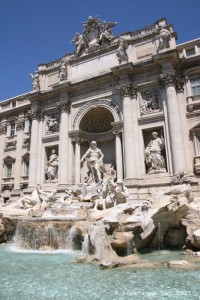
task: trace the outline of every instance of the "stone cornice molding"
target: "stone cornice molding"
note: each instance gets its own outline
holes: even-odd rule
[[[57,106],[60,112],[60,113],[65,112],[67,112],[69,114],[71,110],[71,100],[70,102],[67,98],[67,100],[62,100],[58,102],[57,101]]]
[[[0,126],[0,135],[5,134],[6,134],[7,130],[7,123],[1,123]]]
[[[137,96],[138,90],[138,86],[133,84],[134,83],[130,82],[122,85],[118,88],[120,92],[121,97],[125,98],[124,97],[136,98]]]
[[[23,118],[21,118],[17,120],[16,123],[16,129],[17,131],[22,130],[24,129],[25,123],[25,119]]]

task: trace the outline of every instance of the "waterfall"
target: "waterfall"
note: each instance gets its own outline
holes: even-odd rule
[[[68,248],[72,250],[73,250],[74,246],[75,238],[77,234],[77,229],[75,227],[71,227],[68,233]]]
[[[75,229],[72,227],[70,222],[60,220],[56,220],[52,221],[39,219],[24,219],[18,221],[18,223],[14,239],[15,244],[17,248],[24,249],[42,250],[57,249],[69,249],[67,248],[73,249],[73,244],[75,233]]]
[[[85,256],[87,256],[89,253],[89,235],[87,234],[84,238],[84,240],[82,244],[82,249],[81,254]]]

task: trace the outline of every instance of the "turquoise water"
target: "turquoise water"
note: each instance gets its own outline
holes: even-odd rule
[[[144,299],[170,299],[174,300],[179,299],[183,300],[188,299],[195,300],[200,298],[200,271],[187,271],[181,270],[177,271],[166,268],[148,269],[101,269],[100,267],[88,264],[79,264],[72,262],[77,253],[71,252],[56,253],[52,254],[48,253],[43,254],[39,253],[15,252],[9,250],[9,246],[0,246],[0,300],[34,300],[77,300],[81,299],[92,300],[99,300]]]

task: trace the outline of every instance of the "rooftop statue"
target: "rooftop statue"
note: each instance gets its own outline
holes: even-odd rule
[[[31,77],[32,81],[32,85],[33,91],[39,91],[40,89],[39,76],[37,72],[35,70],[35,72],[34,76],[31,72],[29,75]]]
[[[76,47],[76,55],[79,56],[85,53],[93,52],[94,51],[110,43],[110,42],[114,37],[111,28],[117,24],[116,22],[108,22],[100,20],[97,16],[95,17],[89,16],[86,22],[83,22],[84,29],[82,34],[76,33],[75,37],[72,40]]]

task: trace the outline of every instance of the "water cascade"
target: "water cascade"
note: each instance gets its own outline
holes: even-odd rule
[[[53,220],[29,219],[18,220],[18,223],[14,240],[16,245],[18,248],[27,249],[41,250],[50,249],[72,249],[73,233],[73,229],[71,222],[67,221],[57,220],[51,221]]]

